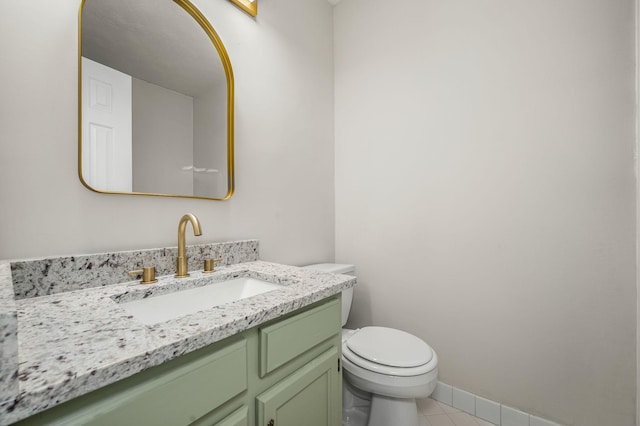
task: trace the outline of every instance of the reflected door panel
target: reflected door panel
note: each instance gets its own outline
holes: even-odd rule
[[[83,139],[89,142],[83,147],[82,157],[82,174],[88,185],[114,192],[132,192],[132,81],[130,76],[86,58],[82,58],[83,73],[82,77],[83,97],[82,119]]]

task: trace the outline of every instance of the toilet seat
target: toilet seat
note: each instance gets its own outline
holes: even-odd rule
[[[403,331],[384,327],[366,327],[349,334],[343,341],[343,356],[354,364],[367,370],[380,374],[405,377],[416,376],[430,372],[437,367],[437,360],[432,349],[423,341],[417,337]]]

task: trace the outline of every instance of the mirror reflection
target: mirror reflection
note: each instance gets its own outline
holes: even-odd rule
[[[186,0],[84,0],[81,9],[81,121],[79,170],[84,184],[99,192],[108,192],[227,199],[233,194],[233,78],[227,54],[215,31],[195,7]]]

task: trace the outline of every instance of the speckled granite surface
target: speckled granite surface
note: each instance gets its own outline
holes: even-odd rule
[[[17,329],[17,318],[16,303],[14,300],[11,284],[10,264],[7,262],[0,262],[0,405],[7,400],[13,399],[18,390],[18,383],[16,379],[18,372],[18,359],[16,355],[18,350]]]
[[[19,392],[11,401],[0,403],[0,424],[5,425],[172,359],[328,297],[354,285],[356,279],[350,276],[326,274],[306,269],[257,261],[226,266],[211,275],[193,271],[191,278],[176,279],[172,276],[160,277],[159,283],[148,286],[130,282],[17,300],[19,360]],[[125,312],[118,302],[140,298],[155,292],[162,293],[177,288],[189,288],[229,278],[234,276],[254,276],[284,285],[281,289],[150,326],[143,325]]]
[[[85,255],[37,259],[11,262],[11,271],[13,278],[13,285],[16,299],[36,297],[70,291],[114,284],[130,280],[128,271],[139,269],[145,266],[155,266],[157,276],[167,275],[176,271],[177,247],[167,248]],[[189,270],[203,269],[204,258],[220,258],[224,259],[217,265],[227,265],[258,260],[259,241],[255,240],[240,241],[189,246],[187,252],[189,263]]]

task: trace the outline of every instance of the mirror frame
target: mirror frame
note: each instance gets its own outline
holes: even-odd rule
[[[229,200],[235,191],[234,176],[234,79],[230,60],[227,52],[219,36],[206,18],[189,0],[166,0],[172,1],[182,8],[200,25],[212,42],[219,55],[225,72],[227,84],[227,176],[228,182],[226,196],[219,198],[206,197],[193,195],[167,194],[140,192],[105,191],[94,188],[85,181],[82,174],[82,56],[82,12],[86,0],[82,0],[80,5],[78,21],[78,175],[82,184],[90,190],[98,193],[111,194],[137,195],[167,197],[188,198],[212,200]]]
[[[256,18],[258,11],[258,0],[229,0],[234,4],[242,10],[251,16]]]

